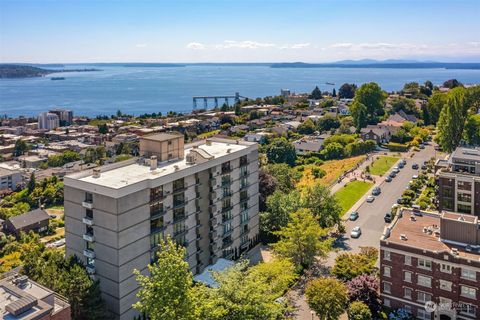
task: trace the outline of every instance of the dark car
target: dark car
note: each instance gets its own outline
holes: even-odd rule
[[[391,182],[392,180],[393,179],[389,176],[388,175],[385,179],[385,182]]]
[[[398,168],[402,169],[404,167],[404,163],[403,162],[399,162],[398,164]]]
[[[392,171],[389,175],[390,178],[392,178],[396,177],[396,173]]]
[[[372,195],[377,196],[381,193],[381,191],[380,187],[375,187],[372,191]]]
[[[358,212],[354,211],[356,212],[352,212],[349,216],[349,220],[354,221],[357,219],[358,219],[359,215]]]
[[[421,168],[422,170],[426,170],[427,168],[427,166],[426,165],[422,165]]]
[[[419,167],[418,164],[412,164],[412,169],[417,170],[418,170]]]
[[[384,217],[384,221],[387,223],[390,223],[391,222],[393,218],[393,214],[389,212],[387,212]]]

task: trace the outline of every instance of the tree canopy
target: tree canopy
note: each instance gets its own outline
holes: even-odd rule
[[[333,278],[319,278],[308,282],[305,293],[307,298],[307,302],[310,308],[316,313],[320,320],[338,320],[345,310],[348,303],[347,287],[339,281]]]

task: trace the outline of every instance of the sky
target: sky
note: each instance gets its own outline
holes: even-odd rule
[[[467,62],[480,62],[480,0],[228,0],[0,0],[0,62],[58,63],[108,62],[327,62],[348,59],[404,59]]]

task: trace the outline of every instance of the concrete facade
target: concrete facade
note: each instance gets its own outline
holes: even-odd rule
[[[138,313],[131,306],[136,301],[137,283],[132,272],[135,268],[146,274],[148,264],[155,259],[156,244],[167,235],[187,248],[187,260],[194,274],[202,272],[207,266],[216,262],[218,258],[235,259],[258,243],[258,152],[256,144],[240,141],[213,139],[184,146],[185,158],[155,163],[156,159],[146,160],[129,160],[90,171],[82,172],[65,177],[65,205],[66,255],[76,255],[83,260],[92,276],[99,279],[102,293],[110,309],[121,319],[130,319]]]

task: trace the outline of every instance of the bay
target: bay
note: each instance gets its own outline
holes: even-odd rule
[[[466,84],[480,83],[480,70],[426,69],[342,68],[307,68],[303,69],[275,68],[259,65],[248,66],[190,65],[183,67],[129,67],[104,65],[96,67],[103,70],[96,72],[75,72],[51,74],[41,78],[13,79],[0,79],[0,114],[6,114],[11,117],[20,115],[35,116],[39,113],[55,107],[72,109],[75,115],[93,116],[114,114],[118,109],[125,113],[137,115],[145,113],[160,112],[165,113],[169,111],[186,112],[192,110],[192,96],[233,95],[237,92],[246,97],[253,98],[279,94],[282,88],[289,89],[293,92],[310,92],[317,84],[322,91],[337,90],[345,82],[358,84],[373,81],[379,83],[384,90],[391,91],[400,90],[406,82],[416,81],[420,83],[429,80],[438,85],[449,79],[455,78]],[[66,69],[93,67],[78,65],[65,65]],[[50,77],[65,77],[65,80],[51,81]],[[203,101],[199,101],[198,106],[203,108]],[[208,106],[213,108],[213,100]]]

